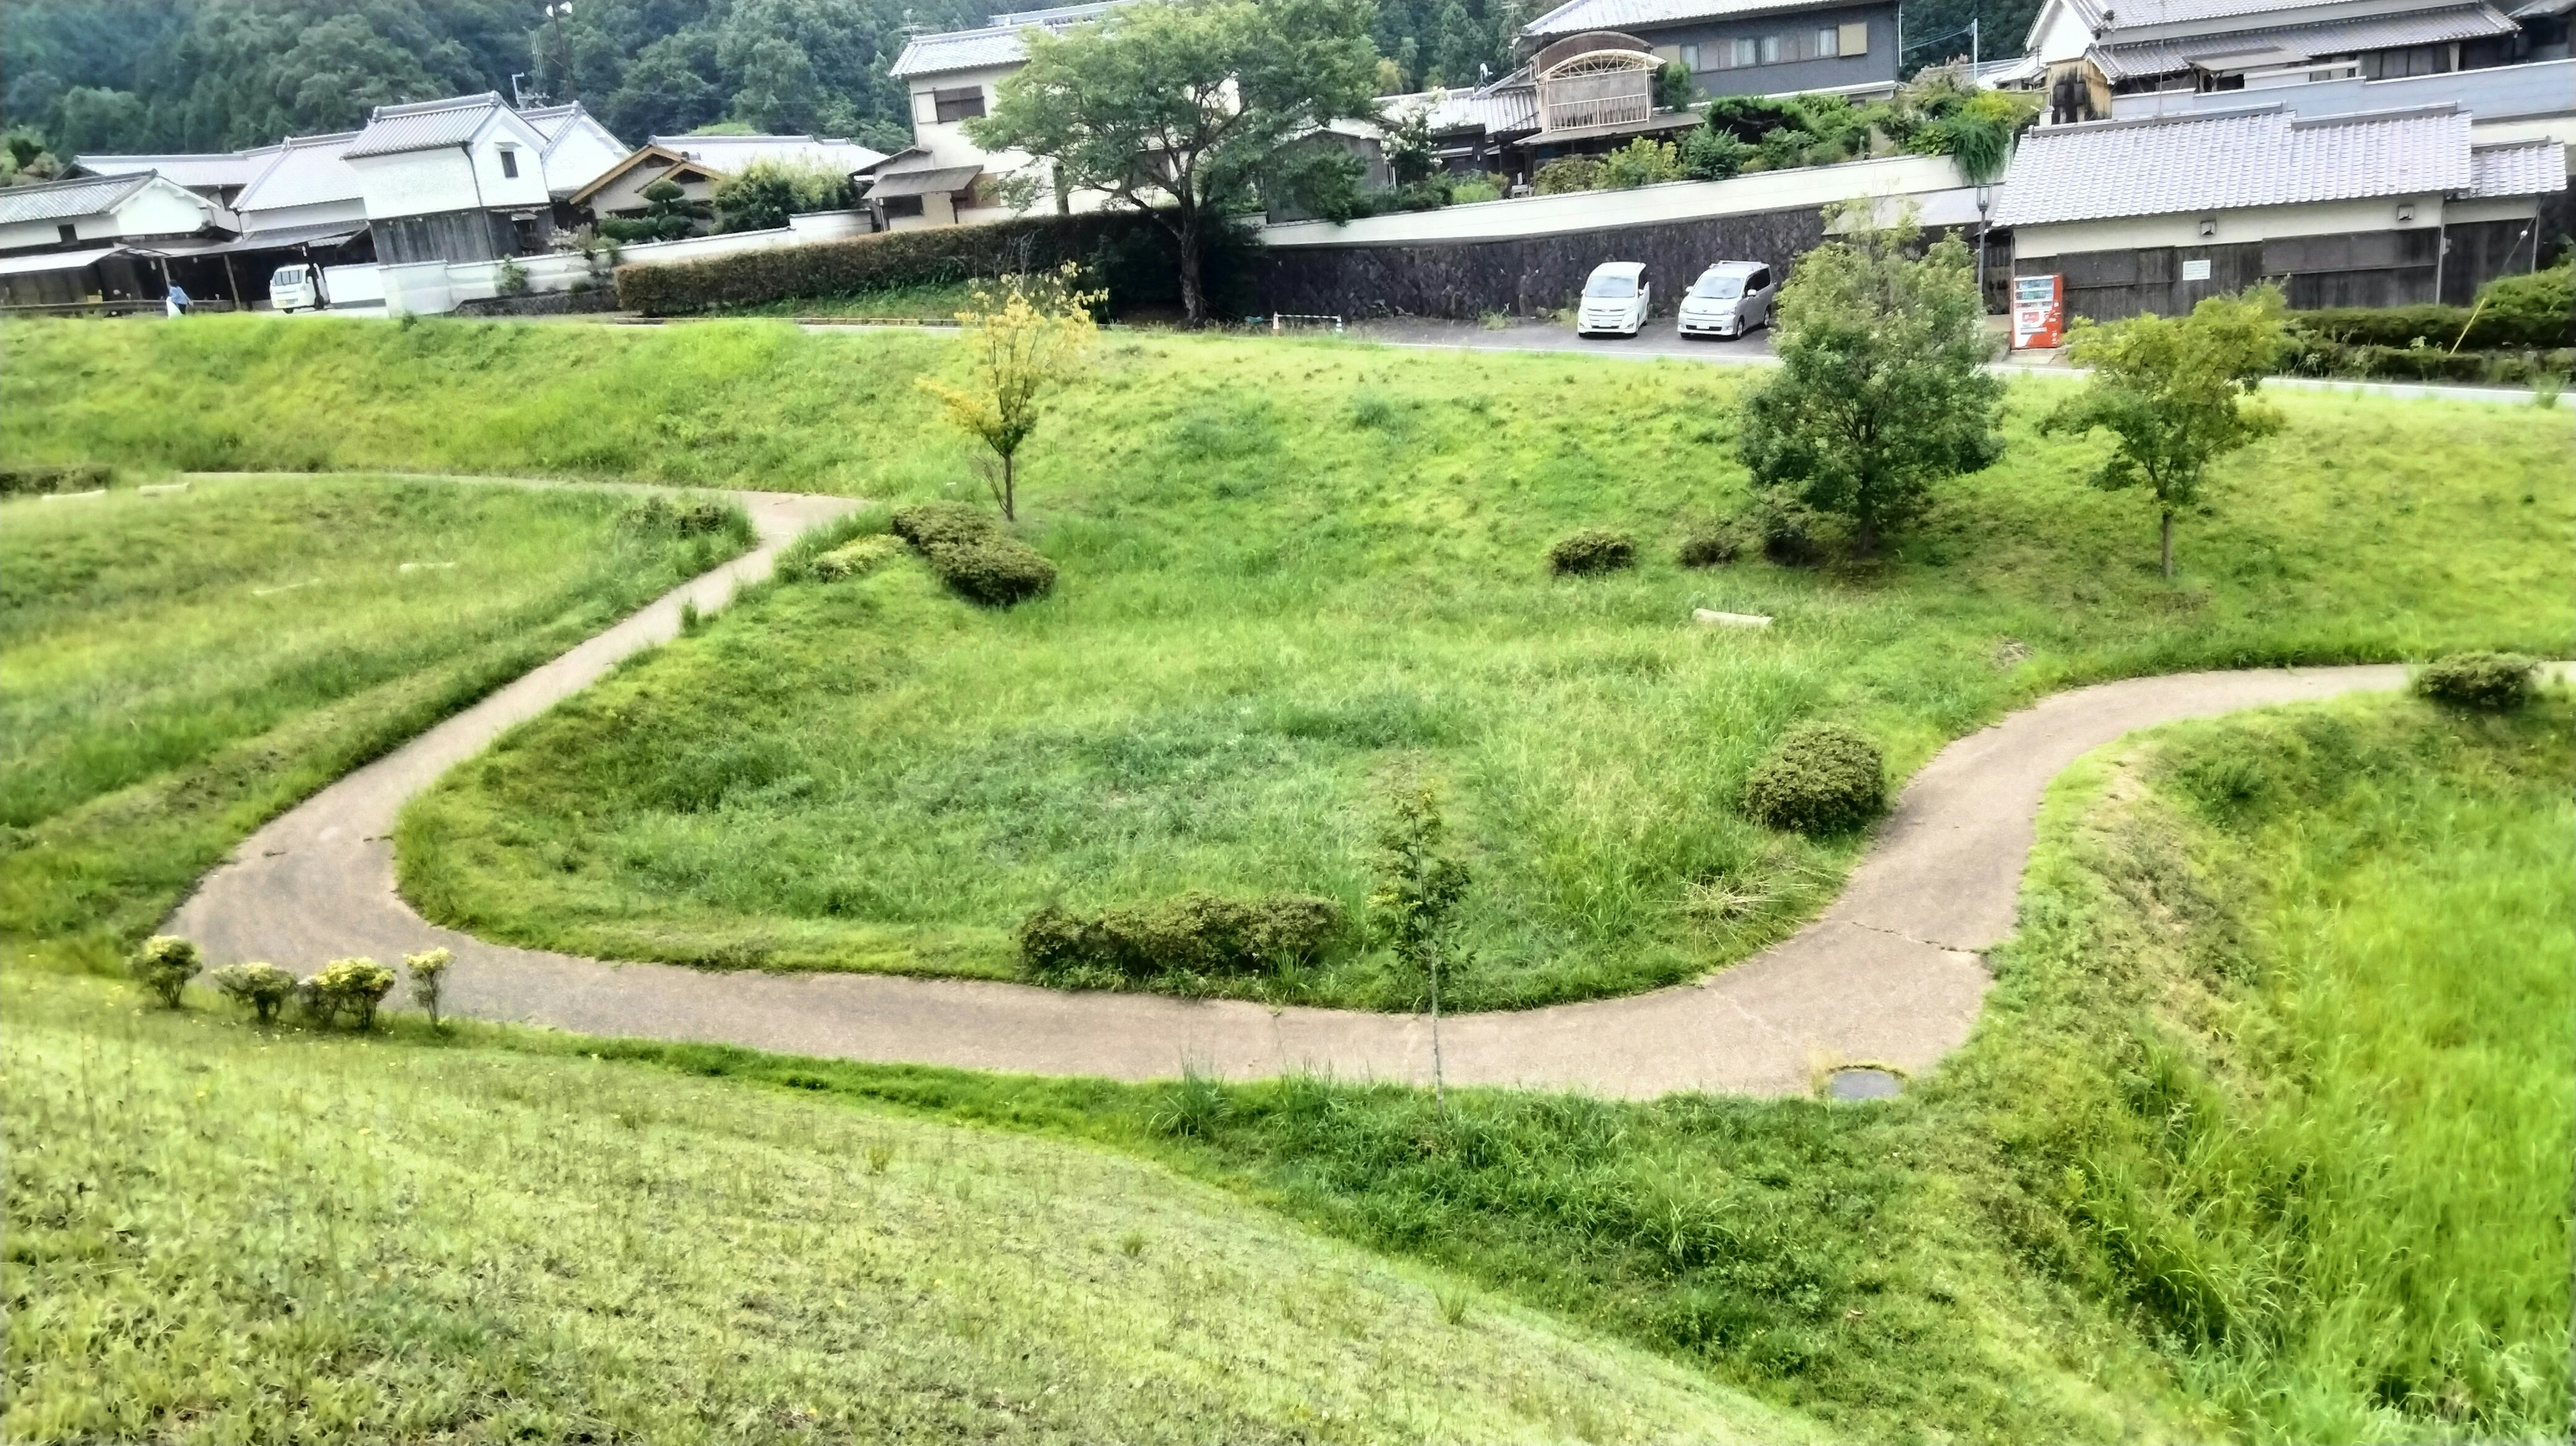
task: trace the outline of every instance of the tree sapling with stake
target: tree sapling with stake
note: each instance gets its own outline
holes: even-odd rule
[[[1444,965],[1453,976],[1472,961],[1459,941],[1458,909],[1470,880],[1467,866],[1445,850],[1445,825],[1435,788],[1426,783],[1411,783],[1393,790],[1388,815],[1377,834],[1378,882],[1369,899],[1373,921],[1380,938],[1393,950],[1401,967],[1424,978],[1428,992],[1436,1104],[1445,1116],[1445,1083],[1439,1031],[1440,990]]]

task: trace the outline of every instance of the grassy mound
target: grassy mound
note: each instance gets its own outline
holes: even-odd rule
[[[119,955],[245,832],[311,791],[740,548],[738,531],[636,526],[629,498],[611,493],[345,478],[200,479],[179,493],[7,504],[0,514],[0,939],[58,947],[77,935],[99,956]]]
[[[127,1007],[94,982],[2,975],[13,1150],[9,1218],[10,1440],[638,1439],[669,1442],[886,1440],[1789,1441],[1811,1438],[1806,1425],[1664,1363],[1428,1272],[1401,1269],[1163,1170],[1098,1151],[578,1059],[255,1030]]]
[[[2100,444],[2037,436],[2052,391],[2039,382],[2016,392],[2006,461],[1962,481],[1896,557],[1868,571],[1784,567],[1748,556],[1720,568],[1682,568],[1675,549],[1710,519],[1746,509],[1730,442],[1733,373],[1684,363],[1605,367],[1538,356],[1409,354],[1328,342],[1155,338],[1106,342],[1098,379],[1068,394],[1025,453],[1022,530],[1062,572],[1049,595],[988,615],[948,596],[921,568],[771,590],[510,739],[406,818],[399,853],[413,901],[443,921],[522,943],[625,959],[1017,977],[1011,932],[1042,903],[1087,914],[1203,893],[1332,897],[1356,915],[1367,893],[1365,841],[1390,778],[1424,772],[1443,783],[1480,884],[1467,904],[1480,969],[1456,981],[1461,1009],[1618,994],[1684,979],[1744,957],[1808,915],[1862,846],[1855,836],[1800,839],[1757,825],[1738,811],[1747,774],[1788,727],[1819,717],[1877,739],[1898,782],[1947,738],[2073,681],[2209,666],[2425,657],[2466,648],[2563,648],[2576,625],[2564,558],[2576,546],[2576,497],[2564,467],[2568,417],[2529,409],[2287,395],[2285,435],[2223,467],[2209,517],[2185,526],[2178,589],[2155,576],[2154,518],[2138,497],[2083,484]],[[595,327],[246,325],[196,334],[245,381],[219,395],[180,383],[171,407],[201,422],[186,435],[270,448],[275,418],[362,384],[366,413],[321,461],[416,449],[458,466],[613,472],[861,491],[892,503],[961,497],[982,506],[966,443],[938,422],[913,380],[948,344],[921,335],[813,336],[772,324],[724,323],[639,334]],[[181,359],[108,331],[27,327],[39,365],[1,383],[44,419],[112,456],[166,447],[157,414],[25,374],[80,362],[106,374]],[[1410,1008],[1414,987],[1364,948],[1289,975],[1208,986],[1277,999]],[[1547,546],[1579,527],[1633,537],[1636,566],[1583,579],[1548,574]],[[1707,630],[1691,623],[1695,606],[1778,619],[1767,631]]]

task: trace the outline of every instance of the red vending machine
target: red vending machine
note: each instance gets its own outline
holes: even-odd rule
[[[2053,349],[2063,344],[2064,312],[2062,277],[2056,274],[2019,276],[2013,279],[2012,346],[2016,349],[2036,348]]]

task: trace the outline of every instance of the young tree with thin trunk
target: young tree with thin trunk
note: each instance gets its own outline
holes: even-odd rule
[[[2218,458],[2279,430],[2283,419],[2269,406],[2244,400],[2278,361],[2285,340],[2282,293],[2267,282],[2238,295],[2206,297],[2183,319],[2146,315],[2103,326],[2079,319],[2068,341],[2069,359],[2093,370],[2086,390],[2060,403],[2043,422],[2043,431],[2085,433],[2098,428],[2113,433],[2118,445],[2091,480],[2105,490],[2146,487],[2159,507],[2162,576],[2175,577],[2174,523],[2177,512],[2198,502],[2208,467]]]
[[[1060,185],[1097,191],[1153,217],[1176,240],[1183,305],[1193,325],[1209,318],[1202,257],[1209,233],[1232,210],[1249,200],[1257,178],[1287,145],[1335,119],[1378,117],[1369,0],[1138,0],[1061,35],[1027,31],[1028,62],[997,86],[994,109],[965,126],[972,140],[988,151],[1016,149],[1053,162]]]
[[[1833,218],[1843,234],[1800,257],[1779,297],[1774,345],[1781,364],[1746,400],[1738,450],[1757,485],[1793,508],[1842,516],[1852,523],[1855,553],[1871,557],[1885,534],[1921,513],[1938,481],[1989,465],[2003,449],[1996,427],[2003,383],[1983,369],[1993,352],[1968,250],[1953,236],[1917,253],[1919,233],[1909,217],[1892,226],[1878,226],[1866,199],[1841,209]]]
[[[958,314],[969,373],[964,386],[925,376],[917,384],[941,399],[952,422],[987,445],[998,460],[998,476],[992,478],[995,497],[1006,520],[1015,520],[1016,454],[1040,422],[1044,397],[1082,374],[1096,330],[1092,314],[1104,295],[1076,289],[1077,268],[1069,263],[1054,275],[1009,276],[971,288],[969,307]]]
[[[1441,985],[1445,969],[1452,978],[1471,958],[1459,941],[1457,911],[1470,879],[1466,866],[1445,850],[1445,824],[1434,787],[1416,782],[1393,790],[1387,815],[1377,834],[1378,881],[1369,901],[1376,930],[1406,970],[1423,978],[1428,989],[1436,1105],[1445,1113],[1445,1082],[1439,1030]]]

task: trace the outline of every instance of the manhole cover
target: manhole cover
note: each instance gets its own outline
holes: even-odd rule
[[[1836,1100],[1864,1100],[1894,1098],[1901,1092],[1901,1081],[1889,1071],[1869,1068],[1835,1070],[1827,1079],[1827,1097]]]

